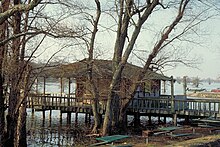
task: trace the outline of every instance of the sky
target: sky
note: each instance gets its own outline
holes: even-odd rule
[[[196,68],[187,67],[181,64],[174,68],[165,67],[163,71],[165,75],[169,76],[180,77],[187,76],[191,77],[210,78],[216,79],[216,78],[220,77],[220,69],[218,66],[220,63],[219,56],[220,58],[220,46],[219,42],[220,38],[220,17],[218,16],[206,21],[200,24],[198,32],[191,36],[194,40],[199,41],[195,44],[193,43],[180,46],[186,48],[190,48],[189,59],[195,56],[199,59],[199,63]],[[165,26],[171,22],[172,18],[172,14],[174,10],[165,10],[162,12],[154,12],[150,20],[147,24],[146,28],[150,28],[151,29],[142,30],[142,35],[138,36],[138,41],[134,48],[137,50],[143,50],[147,48],[152,48],[156,41],[160,35],[158,30],[162,30]],[[87,57],[86,53],[78,46],[72,44],[71,40],[59,40],[47,39],[42,45],[43,51],[43,55],[42,53],[40,59],[48,59],[53,53],[52,51],[56,52],[55,48],[59,49],[69,43],[69,47],[67,47],[59,53],[59,58],[69,61],[82,59]],[[96,47],[99,51],[100,57],[103,59],[112,59],[115,37],[115,33],[108,31],[103,31],[103,28],[99,29],[99,33],[96,40],[97,40]],[[106,17],[102,15],[100,19],[102,21],[102,25],[109,26],[113,26],[112,18]],[[131,55],[130,62],[135,63],[135,57]],[[66,24],[71,26],[71,17]],[[146,56],[144,52],[142,56]],[[47,50],[44,49],[47,48]]]
[[[220,23],[220,17],[216,17],[207,21],[206,23],[202,24],[202,26],[207,34],[207,35],[202,36],[203,40],[201,43],[201,46],[196,46],[196,47],[192,49],[192,54],[194,54],[200,57],[201,59],[200,65],[199,63],[197,67],[198,68],[192,68],[183,66],[179,66],[174,69],[168,71],[164,74],[171,75],[178,77],[188,76],[193,77],[207,78],[211,78],[215,79],[220,77],[220,67],[219,69],[220,63],[220,27],[219,29]]]

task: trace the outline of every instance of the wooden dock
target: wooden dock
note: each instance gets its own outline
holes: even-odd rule
[[[156,97],[138,98],[134,98],[130,104],[127,110],[127,115],[134,115],[138,114],[140,116],[162,116],[166,117],[187,118],[185,117],[192,118],[202,118],[215,117],[219,116],[220,112],[220,100],[212,99],[207,100],[207,99],[201,100],[203,99],[194,99],[178,100],[174,99],[172,102],[171,98],[164,96],[160,98]],[[65,96],[51,95],[31,95],[28,97],[27,104],[28,108],[33,108],[31,109],[40,111],[53,110],[59,110],[63,113],[70,113],[70,117],[72,113],[83,113],[87,114],[92,115],[91,98],[78,98]],[[102,99],[99,104],[99,114],[105,114],[105,108],[106,100]]]

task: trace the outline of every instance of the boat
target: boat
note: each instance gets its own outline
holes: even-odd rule
[[[185,90],[189,91],[193,91],[194,93],[197,92],[205,91],[207,89],[201,88],[188,88]]]
[[[212,89],[211,92],[220,92],[220,88],[216,88],[218,89]]]

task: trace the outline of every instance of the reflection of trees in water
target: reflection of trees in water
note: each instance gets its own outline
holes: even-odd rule
[[[69,146],[67,145],[73,146],[80,143],[81,145],[84,141],[83,138],[85,135],[85,128],[81,128],[73,126],[58,126],[53,128],[51,127],[34,127],[29,130],[28,135],[28,140],[29,144],[33,145],[36,144],[34,145],[59,146]]]
[[[28,146],[32,147],[37,146],[49,146],[54,147],[63,146],[74,146],[78,144],[85,144],[86,140],[85,135],[87,132],[89,127],[84,124],[85,123],[80,123],[78,125],[74,123],[69,125],[65,121],[61,124],[59,123],[59,119],[57,114],[56,113],[52,115],[52,120],[50,120],[46,113],[46,118],[48,118],[44,122],[41,116],[41,112],[36,112],[29,115],[28,114],[27,125],[27,130],[28,130],[27,134]],[[79,119],[80,122],[83,122],[83,119]],[[63,118],[63,120],[67,119]]]

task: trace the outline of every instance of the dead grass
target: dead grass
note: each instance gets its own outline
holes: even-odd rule
[[[170,146],[175,147],[173,146],[180,147],[186,147],[201,146],[211,146],[215,147],[218,143],[218,146],[220,146],[220,141],[217,141],[220,139],[220,135],[209,135],[211,136],[202,137],[188,140],[181,142],[166,146],[167,147],[172,147]]]

